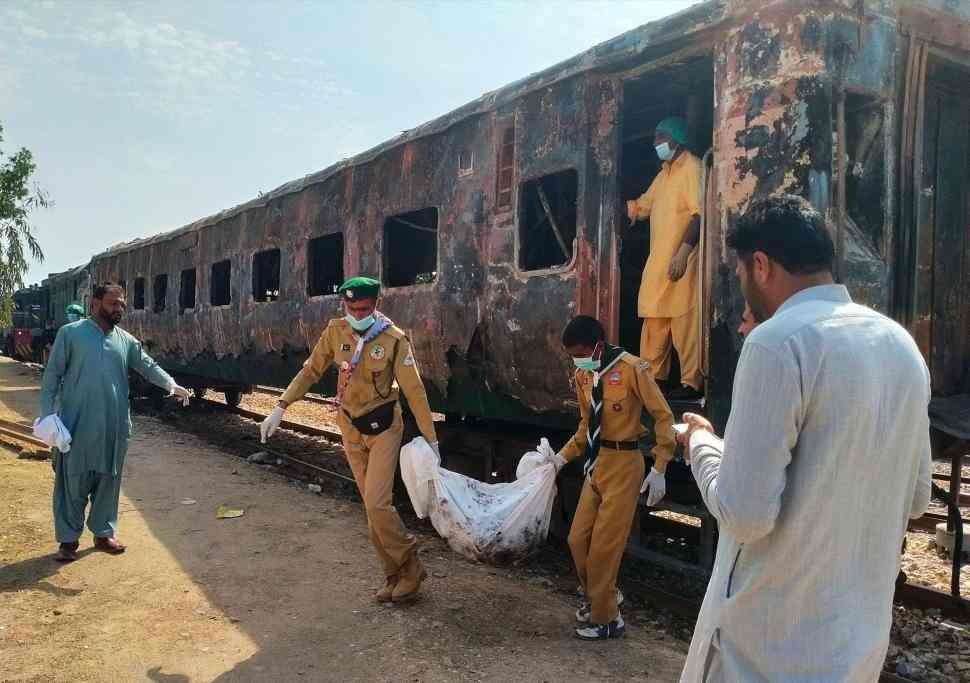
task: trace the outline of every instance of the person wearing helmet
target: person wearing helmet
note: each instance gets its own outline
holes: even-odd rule
[[[703,384],[699,361],[697,289],[697,246],[700,236],[700,205],[701,161],[687,149],[688,129],[685,119],[674,117],[662,120],[656,127],[654,141],[656,152],[663,163],[660,171],[645,193],[637,199],[628,201],[626,207],[628,217],[633,224],[646,219],[650,220],[650,252],[642,276],[638,299],[638,315],[643,319],[639,356],[650,364],[656,380],[667,380],[670,371],[671,348],[676,349],[680,363],[681,385],[667,395],[672,399],[693,399],[701,397]]]
[[[84,310],[80,305],[73,303],[66,307],[66,316],[68,323],[78,322],[84,315]]]

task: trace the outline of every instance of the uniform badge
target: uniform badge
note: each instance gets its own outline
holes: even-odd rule
[[[409,351],[403,361],[403,366],[413,366],[415,363],[413,356],[413,354]]]
[[[351,346],[352,345],[344,343],[346,344],[342,344],[340,350],[343,351],[351,351]]]
[[[369,353],[370,357],[375,360],[380,360],[384,358],[386,353],[384,347],[380,345],[374,345],[371,349]]]
[[[609,385],[615,386],[620,385],[622,381],[622,377],[620,371],[615,371],[609,375],[608,381]]]
[[[347,299],[353,299],[354,297],[354,293],[352,289],[346,289],[344,293]]]
[[[641,361],[638,365],[638,370],[643,371],[645,371],[649,369],[649,363],[646,361]]]
[[[622,404],[618,403],[613,403],[613,408],[614,412],[621,412],[622,410]]]

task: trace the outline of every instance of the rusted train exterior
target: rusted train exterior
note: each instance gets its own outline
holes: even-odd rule
[[[968,273],[970,6],[943,0],[728,1],[708,2],[629,32],[562,63],[494,92],[347,161],[282,186],[252,201],[165,234],[116,246],[91,260],[92,278],[126,282],[130,306],[126,325],[167,368],[194,386],[285,385],[302,363],[329,318],[339,314],[335,286],[354,273],[379,276],[384,285],[382,309],[409,332],[435,408],[442,412],[540,424],[575,424],[570,365],[560,350],[559,334],[567,318],[583,312],[603,319],[613,340],[637,350],[636,292],[649,247],[645,226],[629,227],[622,202],[643,192],[660,167],[652,146],[653,127],[667,115],[685,115],[694,133],[693,151],[705,160],[700,314],[708,411],[719,424],[726,418],[740,339],[735,332],[742,306],[724,233],[751,200],[783,190],[806,196],[830,218],[838,247],[838,275],[859,300],[895,317],[912,329],[930,362],[939,392],[965,389],[968,348]]]

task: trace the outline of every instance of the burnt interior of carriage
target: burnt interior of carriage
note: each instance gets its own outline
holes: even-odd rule
[[[231,304],[231,260],[228,259],[212,264],[211,268],[210,289],[210,304],[214,306],[221,306]]]
[[[397,287],[434,282],[437,275],[438,247],[438,210],[435,206],[393,216],[386,219],[383,228],[383,284],[388,287]]]
[[[703,56],[629,79],[624,83],[622,107],[620,116],[621,136],[619,190],[621,198],[618,221],[621,226],[620,259],[619,344],[630,352],[639,353],[641,320],[638,316],[637,302],[642,273],[650,252],[649,220],[631,225],[625,213],[625,201],[637,198],[645,192],[663,166],[654,149],[654,129],[665,117],[678,116],[687,119],[691,137],[687,147],[699,158],[703,158],[713,141],[714,87],[713,59],[709,56]],[[679,365],[674,353],[669,380],[672,386],[679,384]]]
[[[191,310],[195,308],[196,296],[196,268],[181,270],[180,278],[179,301],[179,313],[182,314],[187,310]]]
[[[344,258],[344,238],[343,233],[335,233],[311,239],[307,246],[307,266],[308,270],[307,293],[309,297],[336,294],[344,280],[343,262]]]
[[[524,272],[568,265],[572,259],[577,221],[578,174],[574,168],[523,182],[520,191],[518,266]]]
[[[132,302],[134,310],[143,310],[145,307],[145,277],[137,277],[134,282],[133,298]]]
[[[164,311],[166,307],[166,303],[168,283],[168,274],[159,274],[155,276],[152,289],[153,297],[153,313],[160,313]]]
[[[281,253],[279,249],[270,249],[254,254],[252,274],[253,297],[256,302],[270,302],[278,300],[280,295],[280,281]]]

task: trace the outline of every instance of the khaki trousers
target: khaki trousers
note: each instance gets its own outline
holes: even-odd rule
[[[618,451],[601,447],[591,478],[585,481],[569,534],[568,542],[580,582],[591,605],[591,621],[595,624],[605,624],[617,619],[616,579],[630,532],[645,471],[644,459],[639,451]]]
[[[703,385],[702,375],[700,371],[697,308],[678,318],[644,318],[642,326],[640,344],[640,357],[649,363],[655,379],[666,380],[669,376],[671,360],[671,347],[677,350],[681,371],[681,383],[700,390]]]
[[[338,419],[345,453],[364,503],[368,524],[370,539],[382,563],[385,576],[396,576],[414,552],[415,540],[407,531],[392,503],[394,479],[398,463],[403,432],[401,409],[398,404],[392,425],[379,435],[370,436],[361,434],[341,411]]]

